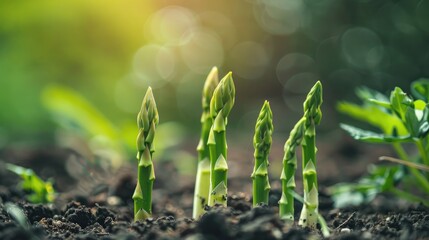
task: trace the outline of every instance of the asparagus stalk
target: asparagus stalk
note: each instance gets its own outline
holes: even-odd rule
[[[303,106],[304,108],[304,117],[306,118],[305,125],[305,132],[302,144],[303,162],[303,172],[304,194],[304,202],[299,221],[299,225],[303,227],[308,227],[312,229],[316,229],[318,214],[318,187],[316,167],[316,150],[315,140],[316,134],[315,127],[320,123],[322,115],[320,107],[322,103],[322,86],[319,80],[309,92]]]
[[[134,194],[133,193],[134,207],[134,215],[135,221],[144,219],[152,215],[152,193],[153,183],[155,178],[154,169],[152,161],[152,155],[154,151],[153,141],[155,134],[155,130],[159,120],[158,112],[151,88],[149,87],[143,100],[140,112],[138,113],[137,120],[139,131],[137,138],[137,144],[138,174],[138,178]]]
[[[214,91],[210,104],[210,114],[213,120],[213,124],[210,131],[207,143],[209,147],[210,157],[210,185],[209,206],[212,206],[216,204],[226,205],[227,195],[227,173],[228,169],[227,162],[227,151],[226,132],[227,118],[234,104],[235,98],[235,88],[232,77],[232,73],[230,71],[220,82]]]
[[[210,129],[213,123],[212,118],[210,114],[210,101],[213,95],[214,90],[219,83],[218,76],[218,69],[215,67],[213,67],[206,80],[204,85],[202,97],[202,108],[203,110],[201,118],[201,126],[202,124],[201,137],[197,148],[198,154],[198,163],[194,196],[193,213],[193,218],[197,218],[204,213],[204,206],[208,203],[210,183],[210,153],[207,144]]]
[[[261,110],[258,117],[255,128],[255,134],[253,140],[253,145],[255,149],[254,154],[255,162],[253,172],[251,176],[253,180],[253,206],[255,207],[257,204],[262,203],[268,204],[268,200],[270,188],[268,172],[268,156],[270,151],[272,140],[273,125],[272,120],[272,112],[268,101],[265,101]]]
[[[294,222],[294,198],[293,194],[296,186],[295,183],[295,175],[297,164],[296,150],[301,144],[304,134],[306,118],[302,117],[296,124],[290,133],[289,137],[285,144],[284,148],[283,167],[281,176],[282,188],[282,194],[281,198],[279,202],[279,214],[280,218],[286,221],[290,222]]]

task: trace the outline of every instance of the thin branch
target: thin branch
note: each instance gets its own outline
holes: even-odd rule
[[[410,162],[395,158],[386,156],[382,156],[378,159],[381,161],[388,161],[397,163],[410,167],[421,170],[428,172],[429,172],[429,167],[421,164]]]
[[[347,224],[353,217],[355,213],[354,211],[344,222],[334,229],[337,230],[341,228]]]

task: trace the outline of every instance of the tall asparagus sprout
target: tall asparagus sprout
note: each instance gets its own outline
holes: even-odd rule
[[[304,117],[306,118],[305,125],[305,131],[302,144],[303,164],[304,201],[303,209],[302,209],[299,221],[299,225],[303,227],[308,227],[312,229],[316,228],[318,216],[318,186],[316,168],[316,151],[315,140],[316,134],[315,127],[321,122],[322,114],[320,107],[322,103],[322,86],[319,80],[310,91],[303,105],[304,109]]]
[[[210,153],[207,144],[210,129],[213,123],[212,118],[210,114],[210,101],[213,95],[215,89],[219,82],[218,77],[218,71],[216,67],[213,67],[206,80],[204,85],[202,97],[202,108],[203,110],[201,118],[202,129],[201,132],[201,137],[197,148],[198,154],[198,163],[196,181],[194,196],[193,213],[193,218],[197,218],[204,213],[204,207],[208,202],[210,187]]]
[[[154,151],[153,141],[155,134],[155,130],[159,120],[158,112],[151,88],[149,86],[142,103],[141,109],[137,117],[137,123],[139,130],[137,138],[137,145],[138,153],[137,151],[138,167],[138,178],[134,194],[133,193],[134,207],[134,215],[135,221],[144,219],[152,215],[152,211],[151,207],[152,203],[152,190],[155,177],[154,169],[152,161],[152,155]]]
[[[294,200],[293,193],[296,187],[295,182],[295,175],[297,164],[296,150],[301,144],[304,134],[306,118],[302,117],[296,124],[290,133],[289,137],[285,144],[284,149],[283,167],[281,176],[282,188],[282,194],[281,198],[279,202],[279,212],[280,218],[287,221],[292,222],[294,221]]]
[[[227,118],[234,104],[235,98],[235,88],[232,77],[232,73],[230,71],[220,82],[214,91],[210,104],[210,114],[213,120],[213,124],[210,130],[208,141],[207,143],[209,147],[210,155],[210,185],[209,206],[212,206],[216,204],[226,205],[227,195],[227,173],[228,169],[227,162],[227,151],[226,132]]]
[[[253,180],[253,207],[260,203],[268,204],[268,200],[270,188],[268,172],[268,156],[270,151],[272,140],[273,125],[272,120],[272,112],[268,101],[265,101],[261,110],[258,117],[255,128],[255,134],[253,140],[253,145],[255,149],[254,153],[255,163],[252,175],[251,176]]]

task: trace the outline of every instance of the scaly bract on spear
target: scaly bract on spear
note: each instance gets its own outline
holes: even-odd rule
[[[316,229],[316,227],[318,216],[318,185],[316,167],[316,133],[315,128],[320,122],[322,117],[322,113],[320,108],[322,103],[322,86],[319,80],[311,89],[303,105],[304,109],[305,124],[305,130],[302,147],[303,162],[302,160],[304,191],[304,202],[299,221],[299,225],[303,227],[308,227],[312,229]]]
[[[263,106],[259,114],[256,124],[255,128],[255,132],[253,140],[253,145],[255,150],[254,155],[255,162],[253,172],[251,176],[253,181],[253,206],[255,207],[257,204],[262,203],[268,204],[268,199],[269,195],[270,187],[268,172],[268,156],[271,148],[273,128],[272,118],[273,118],[271,109],[268,101],[265,101]]]
[[[155,177],[154,168],[152,160],[152,155],[154,151],[153,139],[154,141],[156,127],[159,122],[158,112],[151,88],[149,87],[144,97],[140,111],[137,117],[137,123],[139,130],[137,138],[137,143],[138,177],[136,187],[133,195],[134,205],[134,215],[135,221],[144,219],[152,215],[152,190]]]
[[[213,93],[219,82],[218,77],[218,69],[215,67],[213,67],[206,79],[203,90],[202,97],[202,108],[203,110],[201,118],[201,135],[199,143],[197,148],[198,154],[198,162],[196,179],[194,196],[193,211],[193,218],[197,218],[204,213],[204,206],[208,204],[209,195],[210,187],[210,155],[209,148],[207,144],[209,134],[211,127],[213,123],[213,120],[210,114],[210,103]]]
[[[227,195],[227,173],[228,169],[227,160],[227,153],[226,130],[228,116],[234,104],[235,98],[235,88],[232,77],[232,73],[230,71],[220,82],[214,91],[210,104],[210,114],[213,120],[213,124],[210,131],[207,143],[209,147],[210,157],[210,185],[209,206],[212,206],[216,204],[226,205]]]

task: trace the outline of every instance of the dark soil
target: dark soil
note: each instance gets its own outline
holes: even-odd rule
[[[44,171],[63,175],[57,176],[61,184],[68,181],[70,185],[57,189],[67,189],[57,197],[56,203],[43,205],[28,203],[25,199],[25,193],[17,188],[18,177],[4,170],[3,162],[0,162],[0,239],[146,239],[256,239],[314,239],[323,238],[320,232],[314,232],[295,226],[287,226],[278,217],[277,203],[280,197],[279,183],[273,180],[269,206],[251,207],[251,198],[248,193],[242,193],[236,190],[242,188],[247,192],[249,180],[240,176],[232,176],[230,180],[232,191],[228,198],[228,208],[216,207],[207,209],[207,213],[198,220],[191,219],[193,191],[192,181],[184,181],[180,184],[168,183],[172,176],[178,176],[177,172],[171,162],[162,162],[158,163],[157,178],[154,193],[154,217],[141,222],[133,222],[131,197],[135,186],[135,179],[132,168],[123,168],[116,172],[112,180],[112,173],[102,172],[88,179],[84,177],[78,179],[68,174],[65,166],[57,165]],[[331,236],[327,239],[429,239],[429,207],[405,205],[387,196],[381,196],[368,205],[344,209],[334,209],[332,201],[321,186],[320,199],[320,211],[331,229]],[[28,154],[28,159],[40,158],[47,162],[58,161],[58,156],[69,155],[74,153],[36,151]],[[0,158],[25,166],[31,166],[26,159],[17,157],[11,152],[2,152]],[[9,203],[13,203],[20,208],[26,217],[25,222],[20,224]],[[296,200],[296,220],[302,206]],[[331,181],[322,179],[321,184]]]

